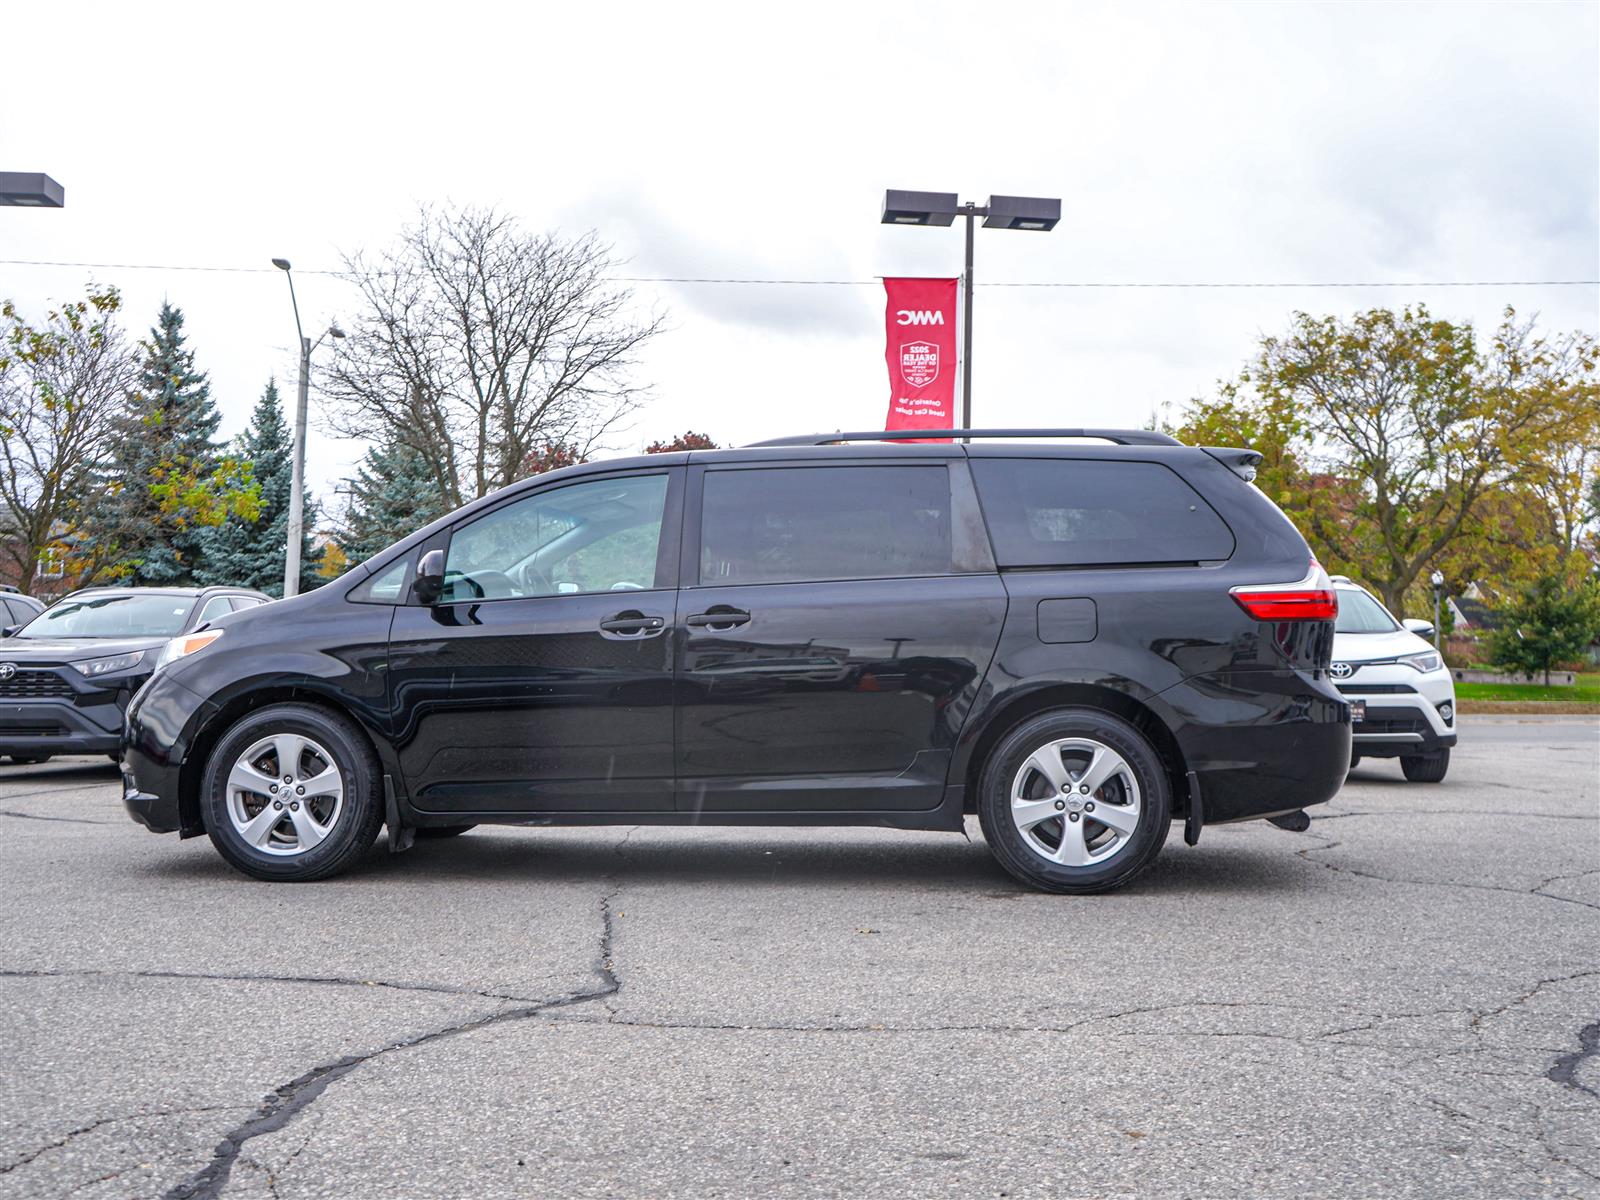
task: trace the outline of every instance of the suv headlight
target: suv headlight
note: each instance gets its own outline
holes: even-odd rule
[[[1398,663],[1409,666],[1421,673],[1428,673],[1438,670],[1442,665],[1442,660],[1438,652],[1430,652],[1423,653],[1402,657],[1396,660]]]
[[[162,651],[156,665],[158,669],[202,650],[214,643],[223,636],[223,629],[210,629],[174,638],[169,641]]]
[[[91,678],[132,669],[144,660],[146,652],[139,651],[113,656],[77,662],[71,664],[80,674]]]

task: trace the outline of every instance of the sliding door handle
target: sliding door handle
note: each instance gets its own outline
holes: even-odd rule
[[[631,610],[616,614],[600,622],[599,627],[602,632],[619,636],[627,636],[631,637],[646,636],[661,632],[665,627],[665,619],[658,616],[650,616]]]
[[[724,630],[747,624],[751,619],[751,613],[730,606],[718,605],[703,613],[688,616],[684,621],[687,626],[714,630]]]

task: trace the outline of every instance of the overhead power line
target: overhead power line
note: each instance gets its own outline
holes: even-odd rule
[[[1598,287],[1600,279],[1516,279],[1512,280],[1295,281],[979,281],[978,287],[1073,289],[1388,289],[1546,287]],[[878,286],[882,278],[854,279],[667,276],[611,276],[611,282],[759,286]],[[11,259],[0,259],[0,265],[82,269],[178,271],[229,273],[274,273],[274,267],[220,266],[150,263],[109,263]],[[297,269],[297,273],[349,278],[352,273],[340,270]]]

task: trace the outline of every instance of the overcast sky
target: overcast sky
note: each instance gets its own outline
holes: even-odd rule
[[[0,265],[0,292],[35,313],[94,279],[123,289],[130,325],[142,333],[165,296],[180,307],[230,434],[241,429],[269,374],[292,396],[295,334],[284,281],[268,259],[293,259],[307,331],[351,311],[352,288],[313,269],[337,267],[341,252],[386,244],[421,202],[497,204],[535,229],[596,230],[631,261],[628,274],[847,279],[960,272],[960,231],[879,226],[884,187],[1062,197],[1064,219],[1053,233],[978,232],[975,423],[1140,425],[1162,403],[1180,404],[1239,367],[1258,333],[1281,330],[1294,309],[1328,313],[1423,301],[1439,314],[1491,324],[1508,303],[1554,327],[1600,331],[1600,291],[1593,287],[1199,290],[984,287],[985,282],[1258,282],[1584,280],[1600,279],[1600,24],[1595,3],[1475,4],[643,4],[146,4],[8,5],[0,41],[0,169],[49,172],[67,188],[65,210],[0,209],[0,259],[259,268],[252,274]],[[672,327],[647,354],[639,377],[655,389],[618,451],[694,427],[727,444],[816,429],[881,427],[887,400],[880,286],[637,285],[638,303],[667,309]],[[313,430],[309,480],[325,496],[363,449]]]

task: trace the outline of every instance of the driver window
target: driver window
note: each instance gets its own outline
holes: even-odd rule
[[[655,586],[657,558],[667,487],[666,474],[584,481],[545,491],[497,509],[453,533],[449,546],[441,604],[576,593],[649,589]]]

